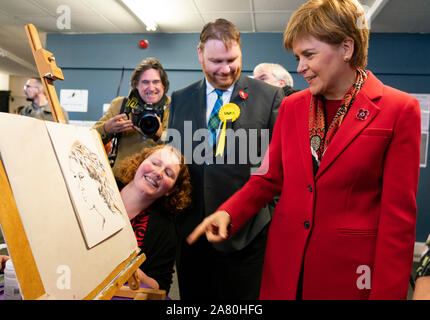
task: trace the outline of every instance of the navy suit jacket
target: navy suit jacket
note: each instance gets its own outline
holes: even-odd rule
[[[223,156],[215,156],[215,149],[210,147],[207,143],[206,102],[206,79],[196,82],[180,90],[173,92],[170,109],[168,139],[185,155],[190,171],[192,187],[192,205],[188,210],[177,217],[178,232],[182,236],[186,236],[207,216],[215,212],[218,207],[238,190],[249,180],[251,171],[256,169],[261,164],[256,159],[262,159],[264,153],[265,139],[269,141],[278,113],[279,107],[284,96],[281,89],[242,75],[235,84],[230,102],[236,104],[240,109],[240,116],[235,122],[227,121],[227,137]],[[231,239],[212,245],[220,251],[233,251],[242,249],[270,222],[273,209],[269,204],[262,209],[255,217],[246,224]]]

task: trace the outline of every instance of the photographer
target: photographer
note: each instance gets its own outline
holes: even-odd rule
[[[165,129],[166,131],[168,120],[170,99],[166,94],[169,88],[169,84],[168,77],[161,63],[156,58],[147,58],[140,63],[135,69],[130,81],[131,87],[130,93],[128,97],[118,97],[113,100],[108,110],[102,118],[92,127],[97,130],[101,136],[103,143],[106,144],[116,136],[117,141],[116,156],[115,162],[113,166],[114,175],[117,176],[117,166],[124,158],[141,151],[144,148],[153,146],[161,143],[160,137]]]

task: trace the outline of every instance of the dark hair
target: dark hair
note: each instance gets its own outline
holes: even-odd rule
[[[207,23],[203,28],[200,34],[200,40],[199,47],[202,51],[204,48],[204,46],[207,41],[212,39],[219,40],[223,42],[226,48],[229,48],[232,42],[236,42],[240,47],[241,45],[240,32],[234,24],[229,21],[225,19],[219,18],[214,21]]]
[[[170,148],[173,152],[177,154],[180,159],[180,170],[174,186],[169,195],[161,197],[158,201],[164,210],[172,213],[181,211],[188,207],[191,203],[191,187],[190,176],[187,165],[186,166],[184,156],[176,149],[169,145],[159,145],[152,147],[143,149],[142,151],[124,159],[120,164],[118,168],[118,178],[122,183],[127,184],[133,180],[136,172],[141,163],[156,151],[165,148]]]
[[[161,81],[164,87],[164,94],[168,93],[169,87],[169,82],[167,74],[162,65],[156,58],[149,57],[151,58],[144,59],[135,69],[131,77],[130,84],[133,89],[138,85],[139,80],[142,73],[149,69],[154,69],[158,71],[161,79]]]
[[[367,64],[368,45],[369,37],[369,30],[366,22],[364,10],[357,0],[309,0],[296,11],[290,19],[284,33],[284,45],[287,50],[292,50],[295,40],[303,36],[312,36],[319,40],[332,45],[339,45],[346,39],[351,37],[354,41],[354,52],[349,62],[350,66],[354,68],[365,68]]]

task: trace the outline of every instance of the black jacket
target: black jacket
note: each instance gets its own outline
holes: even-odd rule
[[[286,85],[282,88],[285,96],[286,97],[294,93],[299,91],[288,85]]]
[[[206,83],[205,79],[194,83],[183,89],[173,92],[170,113],[168,129],[168,140],[184,153],[190,172],[193,189],[192,194],[192,206],[176,219],[179,236],[186,236],[207,216],[212,213],[225,201],[243,186],[248,180],[252,170],[258,168],[259,163],[255,163],[249,155],[253,149],[259,155],[263,154],[261,143],[262,130],[268,132],[270,138],[271,134],[283,96],[281,89],[242,75],[235,85],[230,101],[240,107],[240,115],[235,122],[228,121],[226,129],[231,129],[235,132],[246,132],[247,141],[237,138],[226,142],[223,158],[214,158],[215,152],[210,153],[210,149],[204,149],[205,139],[194,133],[205,131],[200,129],[207,129],[206,120]],[[271,211],[267,205],[252,219],[231,239],[218,243],[211,244],[218,250],[228,252],[240,250],[249,244],[253,239],[271,220]],[[251,138],[250,131],[257,132],[257,138]],[[207,161],[201,161],[202,153]],[[233,161],[228,161],[229,157],[233,157]],[[181,141],[177,142],[179,136]]]

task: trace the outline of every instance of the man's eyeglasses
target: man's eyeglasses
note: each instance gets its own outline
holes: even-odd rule
[[[26,85],[28,84],[24,85],[24,90],[26,90],[31,87],[38,88],[36,86]]]

